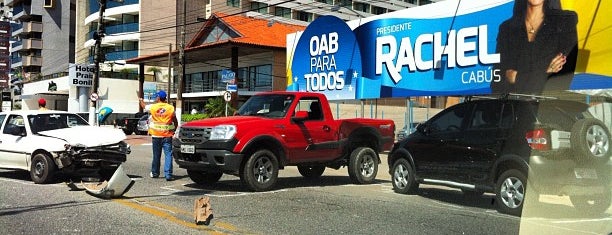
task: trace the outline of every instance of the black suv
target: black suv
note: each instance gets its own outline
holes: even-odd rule
[[[611,198],[610,183],[610,158],[612,150],[610,131],[603,122],[589,113],[587,104],[575,101],[535,98],[513,98],[508,96],[503,98],[468,98],[466,102],[447,108],[417,127],[417,131],[395,144],[388,158],[393,187],[397,193],[415,193],[420,184],[443,185],[461,189],[465,194],[480,196],[485,192],[496,193],[495,203],[499,212],[520,216],[526,197],[537,199],[538,194],[568,195],[575,208],[586,212],[603,213],[610,205]],[[530,189],[528,195],[526,190],[528,181]]]

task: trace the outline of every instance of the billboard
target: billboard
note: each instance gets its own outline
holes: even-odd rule
[[[612,88],[611,75],[590,75],[585,79],[583,74],[574,78],[575,72],[582,69],[580,61],[587,58],[579,47],[579,32],[577,11],[562,8],[559,1],[544,1],[539,9],[535,9],[524,0],[448,0],[440,2],[347,22],[333,16],[320,16],[307,27],[304,32],[288,35],[287,90],[325,93],[329,99],[357,99],[416,96],[461,95],[512,93],[539,94],[547,90],[592,89]]]

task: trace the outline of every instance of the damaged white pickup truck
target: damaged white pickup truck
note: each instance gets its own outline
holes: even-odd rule
[[[124,141],[127,136],[119,129],[91,126],[81,117],[77,114],[61,111],[13,111],[0,113],[0,168],[29,170],[33,183],[48,183],[54,180],[55,174],[59,172],[70,173],[80,170],[98,170],[100,175],[104,178],[109,178],[121,163],[125,162],[127,154],[131,153],[130,146]]]

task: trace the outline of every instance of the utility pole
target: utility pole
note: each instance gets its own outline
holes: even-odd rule
[[[184,88],[184,78],[186,69],[185,68],[185,55],[184,48],[185,50],[186,18],[187,14],[186,13],[186,6],[187,8],[186,0],[182,0],[182,16],[183,14],[182,20],[181,31],[180,33],[181,39],[179,51],[179,64],[178,81],[178,85],[176,105],[176,115],[180,124],[182,109],[182,92]]]
[[[94,34],[95,43],[94,50],[94,62],[95,70],[94,77],[92,83],[92,90],[90,98],[91,100],[91,105],[89,111],[89,121],[90,125],[96,125],[97,121],[96,115],[98,95],[99,80],[100,74],[100,63],[103,59],[103,55],[101,52],[101,42],[104,35],[103,17],[106,6],[106,0],[98,0],[99,4],[99,15],[96,32]]]
[[[168,98],[167,96],[168,103],[172,103],[170,101],[170,95],[172,92],[171,86],[172,82],[172,75],[171,73],[173,64],[172,55],[172,45],[170,42],[169,46],[168,61],[168,79],[167,83],[168,89],[167,87],[168,93]]]

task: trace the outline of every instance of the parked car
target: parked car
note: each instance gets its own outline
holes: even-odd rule
[[[602,213],[611,205],[610,178],[610,164],[606,164],[610,159],[612,149],[610,132],[603,122],[593,117],[587,110],[589,106],[583,103],[564,100],[505,98],[503,99],[473,99],[445,109],[418,127],[416,131],[403,140],[396,143],[389,155],[388,162],[394,190],[400,193],[415,193],[420,184],[436,184],[459,188],[466,194],[479,196],[485,192],[494,193],[496,207],[501,212],[520,216],[525,200],[537,200],[539,194],[568,195],[575,208],[592,213]]]
[[[36,183],[45,183],[52,182],[57,171],[69,173],[85,169],[97,170],[103,178],[109,178],[119,166],[122,163],[126,161],[127,154],[131,152],[129,145],[124,141],[127,136],[119,129],[95,126],[91,126],[81,117],[74,113],[59,111],[11,111],[0,113],[0,168],[20,169],[30,171],[31,180]]]
[[[145,113],[142,117],[139,118],[135,132],[139,135],[147,135],[148,131],[149,119],[149,113]]]

